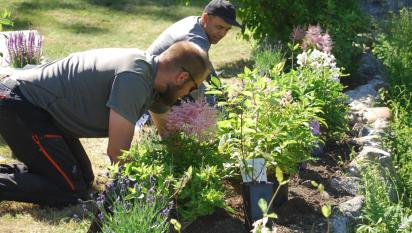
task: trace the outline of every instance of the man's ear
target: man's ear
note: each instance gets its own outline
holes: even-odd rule
[[[180,71],[182,72],[178,72],[175,77],[175,81],[177,86],[183,85],[189,77],[189,76],[188,72]]]
[[[206,23],[207,25],[207,22],[209,18],[209,17],[208,13],[204,12],[201,17],[201,19],[204,27],[205,25]]]

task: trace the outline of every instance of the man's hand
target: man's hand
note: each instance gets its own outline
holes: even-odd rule
[[[111,159],[114,164],[118,162],[123,163],[118,159],[121,154],[121,150],[129,150],[134,133],[135,125],[120,115],[116,112],[110,108],[109,127],[109,140],[108,144],[107,153]]]

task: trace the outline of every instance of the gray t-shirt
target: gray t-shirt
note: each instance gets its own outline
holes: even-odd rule
[[[156,57],[146,54],[142,51],[135,49],[107,48],[91,50],[72,54],[65,58],[17,74],[13,77],[20,83],[19,87],[23,94],[31,103],[44,109],[50,113],[62,129],[69,135],[75,137],[103,137],[108,135],[109,112],[111,108],[134,124],[147,109],[159,113],[167,112],[167,107],[156,101],[157,95],[153,88],[158,63]]]
[[[194,43],[201,47],[205,52],[208,52],[210,48],[210,43],[207,36],[200,23],[200,17],[196,16],[189,16],[175,23],[166,29],[150,46],[146,51],[150,54],[159,55],[173,44],[180,41],[189,41]]]
[[[180,41],[189,41],[197,45],[203,49],[207,54],[209,50],[211,45],[209,41],[208,37],[206,33],[203,29],[200,23],[200,16],[189,16],[175,23],[169,27],[161,34],[157,38],[149,47],[146,52],[153,55],[158,55],[167,49],[173,44]],[[196,99],[200,93],[205,93],[206,86],[202,83],[199,87],[199,89],[191,92],[190,95]],[[211,69],[211,76],[217,76],[217,75],[213,67]],[[209,81],[211,77],[210,76],[206,79]]]

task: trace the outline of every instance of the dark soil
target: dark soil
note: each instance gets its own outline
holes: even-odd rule
[[[326,232],[328,223],[321,213],[321,207],[329,202],[333,207],[351,198],[351,194],[333,189],[330,185],[330,180],[335,177],[344,177],[343,166],[349,162],[349,156],[352,146],[345,143],[341,144],[327,144],[324,151],[319,158],[304,165],[302,169],[298,173],[289,179],[289,190],[288,201],[282,205],[275,211],[279,217],[274,224],[278,233],[295,232],[303,233],[310,232],[320,233]],[[185,226],[183,232],[186,233],[244,233],[248,232],[244,225],[245,219],[243,208],[243,201],[241,196],[240,187],[237,182],[225,182],[231,196],[226,201],[235,211],[233,215],[222,210],[218,210],[212,215],[200,218]],[[311,185],[310,181],[315,181],[324,185],[327,196],[321,194]]]

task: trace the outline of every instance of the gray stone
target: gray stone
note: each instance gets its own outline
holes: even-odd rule
[[[369,166],[374,166],[379,165],[378,167],[380,174],[380,179],[386,183],[387,187],[388,197],[393,201],[397,201],[398,197],[395,184],[399,181],[399,177],[393,164],[392,159],[390,153],[380,149],[373,147],[365,146],[356,158],[348,165],[347,169],[350,174],[357,177],[360,177],[364,169],[365,169]]]
[[[334,209],[334,213],[332,219],[332,228],[334,233],[347,233],[352,232],[353,227],[357,225],[357,220],[361,214],[361,209],[364,201],[364,197],[362,196],[357,196],[352,199],[340,204],[338,207]]]
[[[381,148],[381,146],[382,146],[380,137],[377,135],[369,135],[371,136],[367,136],[356,138],[355,137],[352,141],[358,145],[363,146],[368,146],[372,147]]]
[[[351,176],[360,178],[362,177],[361,172],[357,164],[355,163],[348,165],[346,169],[349,175],[351,175]]]
[[[338,191],[342,192],[343,191],[354,196],[357,194],[358,187],[360,186],[361,180],[360,178],[356,177],[346,177],[342,178],[332,178],[330,182],[331,187]]]
[[[374,103],[378,98],[378,93],[375,89],[375,86],[382,84],[383,82],[382,80],[374,79],[370,80],[367,84],[360,86],[353,90],[347,91],[345,94],[349,97],[347,102],[352,110],[359,111],[365,110],[368,108],[372,107]]]
[[[363,148],[363,149],[355,160],[366,160],[378,162],[379,160],[383,158],[390,157],[390,153],[387,152],[383,150],[376,148],[367,146]]]
[[[363,137],[377,135],[383,135],[385,131],[389,126],[389,122],[387,120],[380,118],[379,118],[371,124],[364,126],[359,132],[358,137]]]

